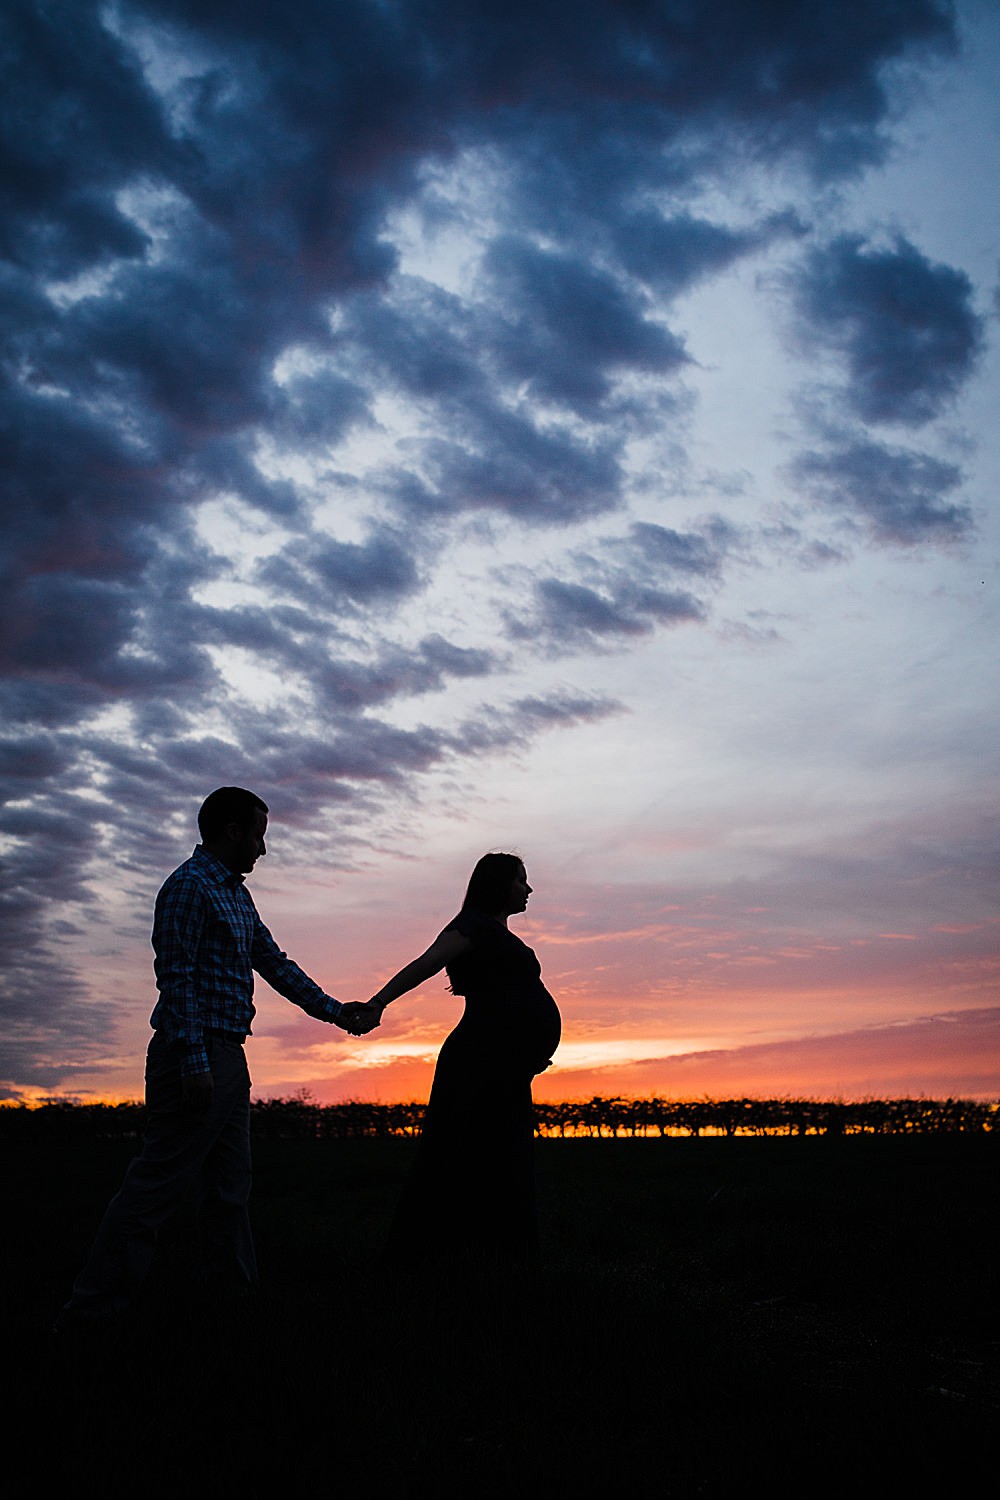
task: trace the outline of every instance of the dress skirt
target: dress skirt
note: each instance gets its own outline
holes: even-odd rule
[[[491,1053],[464,1019],[445,1041],[440,1052],[416,1157],[394,1219],[389,1245],[390,1257],[398,1263],[453,1260],[528,1260],[536,1253],[538,1237],[534,1179],[534,1124],[530,1074],[521,1061]]]

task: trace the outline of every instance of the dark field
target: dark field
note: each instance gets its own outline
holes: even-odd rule
[[[205,1307],[197,1292],[190,1221],[165,1231],[157,1270],[133,1321],[110,1336],[54,1340],[48,1330],[133,1147],[127,1141],[6,1143],[7,1368],[14,1381],[6,1471],[27,1467],[32,1491],[262,1496],[363,1486],[367,1495],[566,1493],[600,1495],[640,1486],[659,1495],[711,1495],[778,1485],[817,1494],[960,1494],[995,1466],[1000,1409],[996,1181],[999,1138],[984,1136],[540,1141],[538,1151],[544,1261],[534,1273],[398,1278],[379,1269],[379,1248],[413,1145],[407,1140],[258,1141],[254,1210],[264,1290],[253,1306]]]

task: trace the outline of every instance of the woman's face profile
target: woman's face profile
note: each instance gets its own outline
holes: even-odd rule
[[[512,914],[526,909],[528,898],[531,893],[532,889],[527,880],[526,870],[522,864],[513,878],[508,905],[508,914]]]

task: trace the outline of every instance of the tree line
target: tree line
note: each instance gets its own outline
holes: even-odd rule
[[[851,1101],[777,1098],[773,1099],[682,1100],[596,1096],[589,1099],[535,1104],[536,1134],[544,1138],[593,1138],[735,1136],[981,1133],[1000,1129],[1000,1101],[912,1098]],[[252,1131],[257,1138],[320,1139],[413,1137],[420,1131],[425,1105],[416,1102],[388,1103],[353,1101],[322,1105],[304,1091],[289,1098],[254,1100],[251,1105]],[[52,1099],[33,1106],[13,1102],[0,1107],[0,1138],[76,1137],[103,1139],[140,1137],[146,1121],[142,1103],[96,1104]]]

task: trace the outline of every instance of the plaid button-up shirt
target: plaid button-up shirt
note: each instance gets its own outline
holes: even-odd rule
[[[206,1028],[248,1035],[255,1012],[253,1001],[253,970],[258,973],[279,993],[318,1019],[333,1022],[342,1008],[280,950],[260,918],[243,880],[198,844],[190,858],[169,876],[157,895],[152,936],[154,967],[159,997],[150,1024],[169,1039],[180,1043],[186,1054],[180,1068],[184,1076],[210,1071],[204,1038]]]

